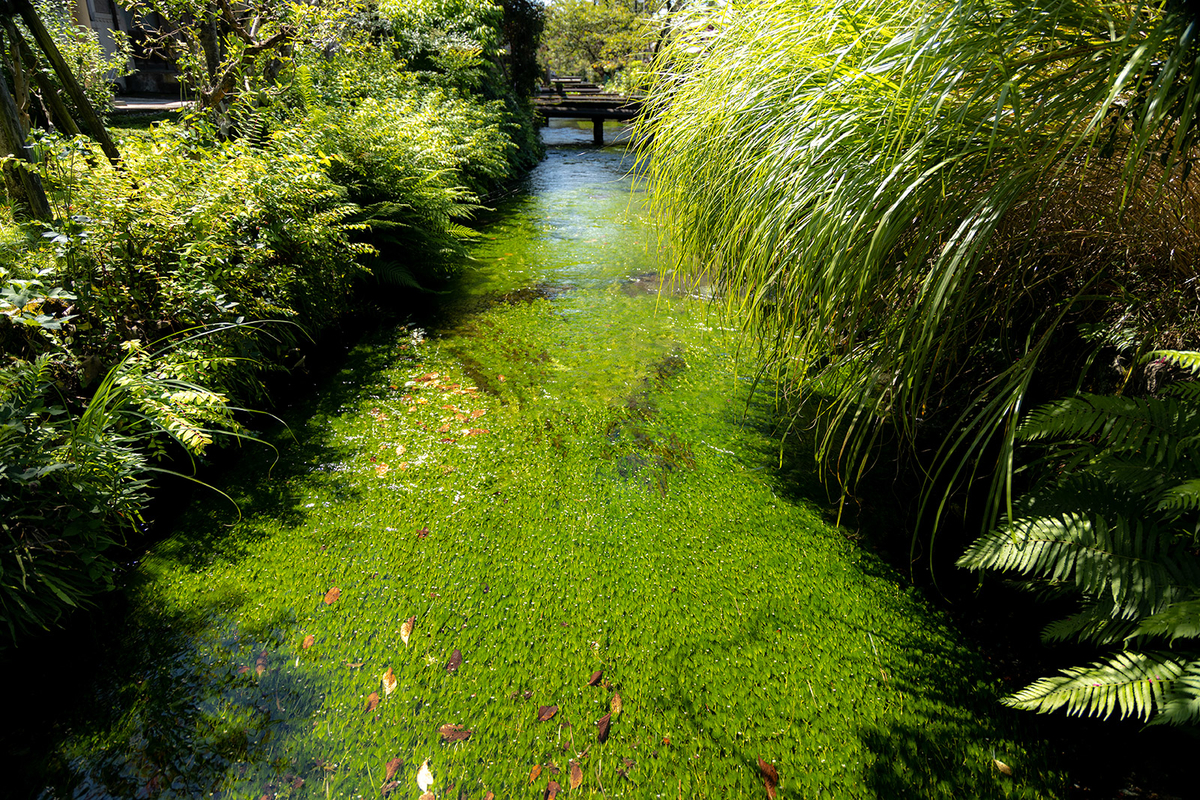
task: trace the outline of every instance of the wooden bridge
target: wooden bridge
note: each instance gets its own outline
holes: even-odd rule
[[[603,124],[605,120],[631,121],[640,114],[643,106],[643,98],[602,92],[601,88],[593,84],[584,83],[580,78],[556,78],[550,86],[543,86],[534,99],[536,110],[547,119],[554,118],[591,119],[593,123],[593,142],[598,146],[603,145]]]

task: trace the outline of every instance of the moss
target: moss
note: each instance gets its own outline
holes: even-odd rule
[[[580,763],[586,796],[762,797],[758,758],[776,765],[785,797],[1035,797],[1056,795],[1058,778],[1011,715],[996,705],[997,688],[944,621],[874,556],[855,549],[812,508],[776,493],[767,404],[747,401],[748,383],[734,362],[731,339],[708,320],[706,306],[689,299],[622,291],[626,276],[653,268],[647,233],[615,155],[557,152],[534,178],[536,191],[500,216],[475,254],[480,269],[462,289],[461,312],[435,336],[407,327],[362,346],[275,439],[283,460],[251,453],[221,487],[240,501],[241,519],[218,500],[195,507],[180,532],[144,560],[113,707],[116,721],[64,742],[61,756],[75,766],[71,782],[105,786],[109,794],[222,792],[225,797],[372,797],[388,786],[388,761],[399,758],[394,796],[415,796],[417,768],[428,760],[437,797],[540,796],[552,780],[567,788],[571,760]],[[542,283],[561,288],[513,302],[480,302]],[[439,728],[450,723],[473,731],[464,742],[442,743]],[[601,743],[596,722],[611,712],[611,732]],[[382,677],[390,668],[398,687],[386,695]],[[993,757],[1013,767],[1013,778],[997,772]],[[410,616],[416,621],[407,646],[401,630]],[[538,709],[551,704],[559,711],[543,723]],[[456,650],[462,666],[446,669]]]

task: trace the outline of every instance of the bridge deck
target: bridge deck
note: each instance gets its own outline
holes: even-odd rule
[[[628,121],[637,117],[642,111],[643,98],[604,93],[597,87],[584,87],[580,90],[552,91],[544,88],[534,99],[535,109],[547,118],[564,118],[589,119],[593,120],[594,144],[603,145],[603,121],[608,120]]]

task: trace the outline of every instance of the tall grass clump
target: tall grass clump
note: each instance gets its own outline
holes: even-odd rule
[[[889,439],[911,455],[924,447],[936,455],[917,460],[936,492],[925,501],[930,520],[943,515],[947,487],[985,479],[990,486],[985,525],[1011,506],[1014,436],[1023,406],[1085,388],[1108,391],[1139,386],[1133,356],[1157,347],[1179,347],[1196,328],[1197,183],[1195,179],[1197,20],[1181,6],[1062,0],[1016,3],[978,0],[950,3],[738,1],[677,16],[672,41],[659,59],[653,101],[639,129],[656,208],[682,269],[711,277],[732,317],[767,341],[771,364],[818,413],[817,451],[849,489]]]

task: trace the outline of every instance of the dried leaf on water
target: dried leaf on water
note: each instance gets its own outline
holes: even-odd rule
[[[762,758],[757,758],[758,766],[763,777],[768,797],[770,800],[774,800],[779,780],[778,772],[774,765],[765,762]]]
[[[608,738],[611,722],[612,713],[608,713],[598,720],[596,724],[598,728],[597,738],[600,743],[604,743]]]
[[[548,800],[552,800],[557,797],[558,793],[560,790],[560,785],[555,781],[551,780],[548,784],[544,797]]]
[[[381,786],[381,794],[385,797],[400,786],[400,782],[395,780],[387,781]]]
[[[335,587],[330,588],[324,596],[324,603],[327,605],[331,605],[339,599],[340,595],[340,588],[335,586]]]
[[[598,670],[591,674],[587,684],[589,686],[597,686],[600,682],[603,676],[603,670]]]
[[[534,782],[542,772],[542,766],[540,763],[534,765],[531,770],[529,778],[530,783]]]
[[[402,759],[398,757],[394,757],[386,763],[385,772],[385,780],[390,781],[394,776],[399,768],[403,763]]]
[[[494,800],[495,796],[493,792],[489,790],[486,795],[485,794],[484,800]]]
[[[371,712],[377,707],[380,701],[380,698],[378,692],[373,692],[368,696],[365,711],[367,712]]]
[[[582,770],[578,762],[572,759],[569,764],[569,788],[573,791],[581,785],[583,777]]]
[[[425,538],[429,535],[429,531],[427,527],[423,527],[415,532],[418,538]]]
[[[553,718],[558,711],[558,705],[548,705],[539,707],[538,715],[537,717],[540,722],[545,722]]]
[[[462,655],[459,649],[455,649],[451,654],[449,659],[445,667],[446,673],[453,673],[460,667],[463,661]]]
[[[993,759],[993,763],[998,771],[1007,776],[1013,775],[1013,768],[997,759]]]
[[[427,760],[425,760],[422,764],[418,772],[417,779],[418,788],[423,792],[427,792],[433,784],[434,779]]]
[[[390,695],[397,687],[398,683],[391,667],[389,667],[382,677],[382,683],[385,696]]]
[[[414,629],[416,617],[415,616],[411,616],[402,623],[400,630],[400,635],[403,642],[407,647],[409,644],[410,638]]]
[[[268,655],[266,651],[264,651],[256,658],[255,671],[259,677],[266,672],[268,663]]]
[[[619,693],[615,693],[612,698],[610,704],[610,711],[614,717],[619,717],[623,707],[622,699]]]
[[[447,723],[438,728],[444,742],[450,743],[464,741],[468,740],[473,732],[460,725]]]
[[[302,650],[306,650],[310,648],[315,642],[315,636],[312,634],[308,634],[303,640],[301,644]]]

